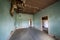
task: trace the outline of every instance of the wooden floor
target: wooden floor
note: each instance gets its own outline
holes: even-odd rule
[[[55,39],[49,36],[43,32],[41,32],[41,31],[34,28],[23,28],[25,29],[20,29],[16,30],[9,40],[55,40]]]

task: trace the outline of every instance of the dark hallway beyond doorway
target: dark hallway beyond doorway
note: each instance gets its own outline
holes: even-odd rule
[[[55,39],[49,36],[43,32],[41,32],[41,31],[31,27],[28,28],[18,29],[14,32],[14,33],[9,40],[55,40]]]

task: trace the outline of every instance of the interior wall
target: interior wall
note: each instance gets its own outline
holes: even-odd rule
[[[16,17],[16,25],[14,25],[18,28],[26,28],[30,26],[29,24],[29,20],[32,19],[32,27],[33,25],[33,15],[29,14],[25,14],[19,13],[21,14],[17,14]]]
[[[53,35],[60,36],[60,1],[59,1],[54,4],[44,9],[43,9],[36,14],[34,16],[34,26],[38,29],[40,30],[41,28],[41,18],[44,16],[48,16],[48,22],[49,26],[48,30],[50,35]]]
[[[7,40],[12,29],[13,31],[14,27],[14,19],[10,16],[9,12],[10,8],[9,10],[10,6],[10,4],[8,0],[0,0],[0,40]]]
[[[10,35],[11,31],[14,30],[15,26],[16,25],[18,24],[15,24],[15,16],[16,18],[15,14],[14,17],[11,17],[11,16],[9,12],[10,8],[10,4],[9,0],[0,0],[0,40],[8,40]],[[28,18],[32,18],[33,20],[33,15],[23,14],[21,14],[22,17],[20,19],[25,23],[22,23],[22,24],[27,23],[26,22],[28,23],[27,20]],[[16,19],[20,21],[19,18],[21,16],[17,16],[17,18]],[[17,23],[19,24],[18,21]],[[23,26],[25,26],[24,24]],[[25,20],[26,20],[27,21],[25,21]],[[20,27],[21,26],[19,26],[19,27]],[[21,24],[20,24],[20,25],[21,25]],[[27,24],[27,25],[28,25],[28,24]],[[18,27],[18,26],[17,26],[17,27]]]

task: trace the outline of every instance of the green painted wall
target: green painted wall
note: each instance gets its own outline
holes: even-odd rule
[[[7,40],[8,37],[10,33],[10,31],[14,29],[14,20],[13,22],[14,19],[10,16],[9,12],[10,4],[8,0],[0,0],[0,40]]]
[[[29,14],[25,14],[19,13],[21,14],[17,14],[16,17],[16,25],[14,25],[18,28],[24,28],[29,27],[29,19],[32,19],[32,24],[33,24],[33,15]],[[33,25],[32,25],[32,26],[33,26]]]
[[[47,15],[49,19],[48,22],[49,20],[49,34],[60,36],[60,1],[58,2],[56,2],[56,3],[52,5],[47,8],[43,9],[36,14],[34,16],[34,24],[36,28],[40,29],[41,25],[41,17],[46,16]]]
[[[19,15],[17,15],[18,17],[15,16],[13,17],[11,17],[9,11],[10,10],[10,3],[9,0],[0,0],[0,40],[7,40],[9,38],[10,33],[12,30],[14,30],[15,27],[15,25],[17,25],[17,23],[21,25],[21,23],[19,23],[21,18],[21,19],[24,23],[22,23],[22,24],[26,23],[26,25],[28,25],[28,22],[26,21],[25,20],[27,20],[28,18],[32,18],[33,19],[33,15],[28,15],[28,14],[21,14],[22,17],[19,19],[20,16]],[[14,24],[15,23],[15,17],[16,17],[16,24]],[[19,20],[19,22],[17,20]],[[24,24],[23,26],[25,26]],[[25,20],[22,19],[25,19]],[[27,22],[27,23],[26,23]],[[17,26],[18,27],[18,26]],[[19,27],[20,27],[20,26]]]

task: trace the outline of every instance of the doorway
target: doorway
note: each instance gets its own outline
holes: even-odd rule
[[[45,33],[48,33],[48,16],[44,16],[43,18],[42,16],[42,28]]]

